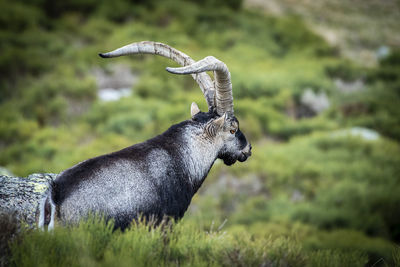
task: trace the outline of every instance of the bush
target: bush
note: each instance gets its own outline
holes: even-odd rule
[[[315,263],[330,262],[330,266],[354,265],[367,260],[363,254],[352,252],[340,252],[329,250],[310,252],[304,251],[300,244],[292,238],[284,237],[253,236],[243,233],[234,233],[213,231],[209,232],[200,231],[192,224],[185,222],[166,227],[155,227],[141,223],[134,223],[126,232],[113,231],[113,224],[97,218],[90,218],[76,226],[64,228],[58,227],[51,233],[34,230],[24,233],[19,241],[14,241],[11,246],[12,255],[11,263],[16,266],[81,266],[85,265],[108,266],[113,263],[122,266],[147,266],[151,265],[174,266],[178,264],[182,266],[192,265],[223,266],[251,266],[267,264],[273,266],[287,265],[292,266],[311,266]]]

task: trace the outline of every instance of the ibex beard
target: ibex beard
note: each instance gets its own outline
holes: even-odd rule
[[[244,162],[251,154],[251,146],[239,128],[239,122],[234,115],[233,106],[232,88],[229,71],[226,65],[212,56],[196,62],[185,54],[165,44],[145,41],[125,46],[100,56],[104,58],[143,53],[160,55],[171,59],[184,67],[178,68],[166,68],[169,72],[177,74],[191,74],[201,88],[208,105],[208,112],[201,112],[196,103],[191,104],[191,119],[172,126],[165,132],[149,140],[115,152],[86,160],[62,172],[54,181],[47,197],[42,200],[38,225],[41,229],[47,225],[50,230],[56,221],[62,224],[75,223],[93,213],[102,215],[109,219],[113,219],[117,228],[124,229],[140,216],[160,221],[167,216],[176,219],[182,218],[194,195],[200,187],[217,158],[222,159],[226,165],[232,165],[237,161]],[[215,82],[211,80],[205,71],[214,71]]]

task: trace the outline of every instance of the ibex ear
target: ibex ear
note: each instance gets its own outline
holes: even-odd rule
[[[194,101],[191,105],[191,116],[192,118],[197,114],[201,111],[200,110],[198,106]]]
[[[223,127],[225,123],[227,118],[227,114],[225,112],[224,115],[223,115],[219,118],[213,121],[213,123],[216,127],[217,125],[217,128],[221,128]]]

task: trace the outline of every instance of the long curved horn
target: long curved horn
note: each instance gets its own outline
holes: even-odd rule
[[[184,53],[163,43],[148,41],[143,41],[141,42],[133,43],[122,47],[115,50],[107,53],[102,53],[98,55],[104,58],[108,58],[134,54],[153,54],[162,56],[171,59],[176,62],[182,66],[186,66],[194,63],[195,61],[190,57]],[[192,76],[196,82],[197,82],[201,89],[208,105],[208,108],[211,112],[215,107],[215,92],[214,85],[210,77],[207,73],[203,72],[204,73],[192,74]]]
[[[225,112],[228,114],[233,115],[233,105],[232,86],[230,73],[226,65],[226,64],[212,56],[209,56],[190,65],[184,67],[176,68],[172,68],[168,67],[167,70],[168,71],[175,74],[187,74],[202,73],[206,71],[214,71],[214,73],[216,84],[216,101],[217,113],[222,116]]]

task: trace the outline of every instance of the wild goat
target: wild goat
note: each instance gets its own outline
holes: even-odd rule
[[[108,53],[100,54],[102,58],[107,58],[133,54],[154,54],[169,58],[185,67],[177,68],[166,68],[170,73],[181,74],[191,74],[202,90],[208,105],[208,112],[201,112],[194,102],[191,106],[191,119],[172,126],[165,132],[149,140],[115,152],[90,159],[80,163],[64,171],[54,180],[49,194],[40,204],[39,227],[47,226],[52,229],[56,220],[62,223],[74,223],[91,212],[103,214],[107,218],[114,219],[116,227],[124,229],[140,215],[160,220],[166,216],[177,219],[182,217],[190,204],[192,198],[203,182],[216,159],[221,158],[228,166],[238,161],[243,162],[251,155],[251,146],[239,128],[239,123],[234,115],[232,89],[230,74],[226,65],[212,56],[196,62],[185,54],[165,44],[145,41],[128,45]],[[214,71],[215,81],[211,80],[206,71]]]

